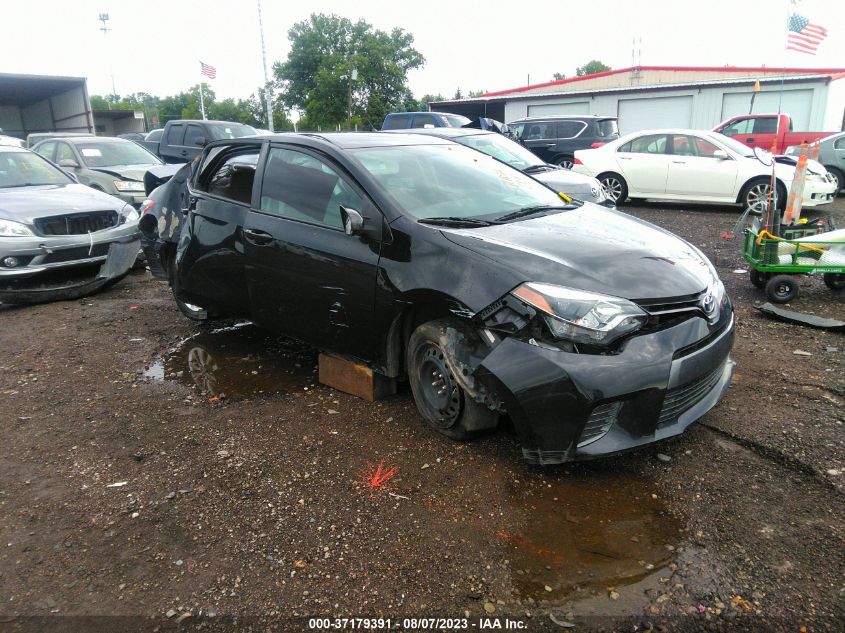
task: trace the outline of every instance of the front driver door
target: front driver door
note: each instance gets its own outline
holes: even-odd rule
[[[357,185],[335,164],[324,157],[301,147],[272,146],[265,164],[258,207],[249,212],[244,229],[248,281],[254,321],[266,327],[308,342],[321,348],[367,360],[375,359],[374,300],[380,241],[344,233],[340,205],[380,219],[380,214]]]

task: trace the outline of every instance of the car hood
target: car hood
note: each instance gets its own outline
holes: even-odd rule
[[[578,209],[489,227],[466,229],[440,228],[444,236],[451,241],[508,267],[525,281],[549,283],[636,300],[672,298],[700,293],[714,281],[711,266],[698,249],[680,238],[660,228],[622,213],[594,204],[586,203]]]
[[[87,168],[93,171],[104,173],[121,179],[139,181],[143,182],[145,174],[150,168],[160,166],[157,164],[149,164],[147,165],[133,165],[101,167],[93,168],[94,167]]]
[[[104,193],[80,184],[69,184],[65,185],[47,185],[6,189],[0,189],[0,218],[21,222],[31,223],[37,218],[87,211],[122,210],[125,205],[123,201]]]

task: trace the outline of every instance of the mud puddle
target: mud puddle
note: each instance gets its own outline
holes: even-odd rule
[[[522,597],[559,603],[594,601],[598,612],[625,610],[648,601],[645,590],[659,586],[660,578],[672,575],[667,568],[676,558],[685,533],[683,522],[669,513],[657,494],[657,488],[641,475],[629,472],[609,472],[588,468],[581,475],[563,474],[523,489],[513,488],[514,512],[522,517],[522,530],[513,534],[498,533],[507,543],[513,586]]]
[[[251,324],[241,324],[237,326],[197,334],[183,341],[153,362],[143,373],[147,377],[156,380],[177,382],[194,388],[210,397],[238,399],[259,395],[271,395],[289,392],[316,382],[317,351],[293,340],[272,334]]]

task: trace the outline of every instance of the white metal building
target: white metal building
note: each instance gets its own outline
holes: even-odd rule
[[[845,129],[845,69],[808,69],[788,68],[639,66],[495,92],[490,92],[478,98],[431,103],[431,110],[453,112],[470,116],[489,116],[508,122],[524,117],[557,114],[586,114],[618,116],[620,133],[624,134],[643,129],[672,127],[710,129],[731,116],[749,113],[755,82],[759,81],[760,87],[753,104],[753,113],[768,113],[781,111],[792,115],[795,131],[836,131]]]

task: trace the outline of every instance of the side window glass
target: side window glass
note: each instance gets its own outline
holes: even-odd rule
[[[751,133],[751,127],[752,119],[744,119],[735,122],[725,127],[722,133],[727,136],[736,136]]]
[[[412,128],[423,128],[427,125],[437,127],[438,125],[437,119],[433,115],[427,114],[417,114],[413,116]]]
[[[521,123],[511,126],[509,126],[512,131],[516,137],[521,139],[523,138],[523,134],[525,130],[525,123]]]
[[[260,206],[262,211],[285,218],[317,224],[341,230],[343,226],[339,207],[342,206],[362,211],[364,202],[347,181],[328,165],[313,156],[297,151],[280,148],[271,148],[265,169],[262,186]]]
[[[838,138],[834,143],[834,149],[837,150],[845,150],[845,136]]]
[[[203,130],[200,126],[196,125],[188,125],[187,129],[185,134],[184,145],[189,146],[196,146],[196,140],[204,136]]]
[[[758,134],[765,133],[777,133],[777,119],[773,117],[757,119],[754,122],[754,133]]]
[[[167,137],[167,144],[172,145],[183,145],[183,142],[185,130],[185,124],[177,124],[172,126],[168,132]]]
[[[556,124],[557,128],[557,132],[556,137],[562,139],[568,139],[573,138],[579,134],[586,125],[580,121],[573,120],[571,121],[560,121]]]
[[[619,152],[631,152],[632,142],[633,141],[629,141],[621,146],[616,150]]]
[[[67,159],[76,161],[76,158],[70,146],[66,143],[59,143],[57,149],[56,158],[56,162]]]
[[[54,142],[45,142],[44,144],[40,145],[37,151],[38,154],[47,159],[53,161],[56,143]]]
[[[715,152],[719,149],[716,145],[700,137],[690,137],[694,143],[698,156],[707,157],[713,157]]]
[[[693,138],[685,135],[672,135],[672,152],[674,155],[685,156],[693,156],[697,155]]]
[[[666,153],[666,145],[667,137],[664,135],[649,135],[640,137],[631,141],[629,151],[633,153],[660,154]]]
[[[530,123],[526,124],[526,133],[525,140],[536,140],[554,138],[554,123],[538,122],[536,123]]]
[[[260,148],[251,146],[239,147],[225,153],[221,152],[209,167],[207,173],[203,173],[200,178],[199,189],[208,193],[243,204],[250,204]]]

